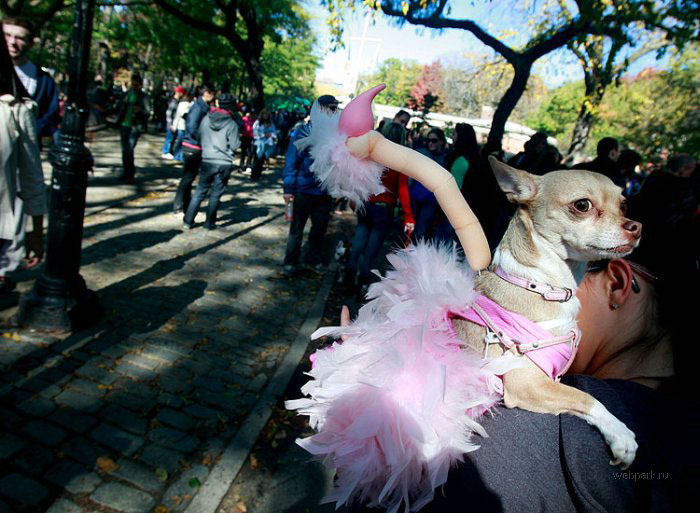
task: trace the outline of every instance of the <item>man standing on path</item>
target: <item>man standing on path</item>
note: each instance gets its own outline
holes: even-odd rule
[[[323,264],[323,242],[330,218],[333,202],[325,189],[321,187],[316,177],[309,169],[313,161],[308,149],[300,152],[294,143],[299,139],[308,136],[310,131],[310,122],[291,133],[290,142],[286,153],[285,166],[282,173],[285,205],[292,203],[292,217],[283,268],[284,273],[289,275],[296,271],[300,260],[304,228],[307,220],[311,218],[311,227],[308,239],[309,247],[305,257],[305,263],[319,267]],[[316,100],[322,109],[333,112],[338,108],[338,100],[330,95],[323,95]]]
[[[27,55],[33,44],[33,26],[28,20],[7,17],[3,19],[2,26],[7,50],[17,76],[31,98],[37,103],[36,116],[37,133],[39,148],[41,144],[41,136],[51,137],[57,129],[59,121],[58,90],[52,77],[28,59]],[[4,248],[4,257],[0,266],[0,274],[8,275],[15,271],[25,257],[24,266],[29,269],[38,266],[43,258],[43,244],[39,235],[43,229],[43,225],[35,225],[25,247],[27,217],[25,213],[25,206],[21,192],[14,199],[13,215],[14,223],[14,236],[11,243]],[[39,217],[32,219],[39,224]]]
[[[201,122],[208,113],[210,105],[215,98],[214,89],[207,85],[200,87],[200,95],[192,105],[187,115],[185,133],[182,145],[184,160],[183,174],[176,193],[173,207],[174,213],[186,212],[190,205],[192,185],[199,171],[202,159],[202,152],[198,132]]]
[[[123,170],[120,180],[128,184],[133,184],[135,175],[134,150],[141,134],[147,130],[148,108],[146,96],[142,89],[143,80],[139,74],[133,73],[131,77],[131,87],[119,102],[117,122],[120,128]]]
[[[238,104],[237,99],[229,93],[223,93],[218,100],[218,107],[211,110],[201,123],[199,133],[202,150],[201,172],[197,188],[184,216],[183,222],[185,226],[190,229],[194,227],[194,221],[201,203],[211,189],[211,194],[208,201],[206,221],[204,225],[207,230],[214,230],[216,226],[216,220],[219,203],[232,171],[235,152],[240,145],[240,126],[242,122],[236,111]]]
[[[29,60],[27,56],[34,43],[33,25],[26,19],[6,17],[2,23],[3,31],[8,51],[13,62],[16,73],[25,88],[32,98],[38,104],[37,119],[37,130],[40,138],[52,136],[57,129],[60,121],[59,112],[58,89],[55,82],[51,76]]]

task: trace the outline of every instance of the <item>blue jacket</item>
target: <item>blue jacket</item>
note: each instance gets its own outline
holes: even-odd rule
[[[37,66],[37,87],[32,99],[38,104],[37,125],[37,131],[40,136],[51,136],[57,129],[60,122],[58,95],[58,89],[54,80],[50,75]]]
[[[200,96],[192,105],[187,115],[185,132],[183,142],[199,147],[200,146],[198,133],[201,122],[207,114],[209,110],[209,106]]]
[[[285,194],[296,194],[301,193],[315,195],[323,195],[327,194],[326,189],[321,187],[315,175],[310,171],[310,167],[313,161],[308,149],[300,152],[294,143],[301,138],[308,136],[310,129],[310,125],[305,124],[291,134],[290,140],[285,157],[285,165],[282,172],[283,180],[283,189]]]

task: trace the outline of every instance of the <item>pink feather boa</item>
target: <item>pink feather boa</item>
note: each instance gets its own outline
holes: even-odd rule
[[[301,151],[308,148],[314,161],[310,169],[315,175],[331,196],[338,198],[346,197],[352,201],[359,207],[371,196],[382,193],[385,189],[381,182],[381,177],[384,170],[383,166],[370,160],[362,160],[355,157],[347,150],[346,144],[347,136],[340,131],[338,125],[340,117],[340,112],[329,113],[320,108],[315,101],[311,111],[311,130],[310,135],[295,142],[297,148]]]
[[[510,353],[495,359],[484,359],[473,351],[462,349],[451,328],[445,312],[464,309],[475,299],[473,275],[453,251],[421,243],[411,250],[403,250],[388,257],[394,268],[378,283],[370,287],[367,304],[361,308],[357,318],[350,326],[319,329],[312,337],[332,334],[349,336],[345,342],[316,352],[314,366],[308,373],[312,379],[301,388],[306,398],[286,402],[286,407],[308,416],[311,427],[318,433],[297,443],[336,470],[336,485],[326,499],[340,505],[356,500],[394,512],[404,503],[407,509],[416,511],[432,500],[435,488],[445,483],[450,467],[462,459],[463,454],[479,448],[472,440],[472,434],[487,435],[476,419],[498,402],[503,394],[501,375],[523,363]]]

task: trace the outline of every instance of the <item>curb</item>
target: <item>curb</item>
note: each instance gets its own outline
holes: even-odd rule
[[[286,388],[308,347],[311,333],[316,329],[324,312],[327,299],[333,284],[338,265],[334,261],[327,272],[305,320],[299,330],[293,342],[252,412],[244,419],[239,430],[223,452],[220,461],[216,464],[192,501],[186,509],[184,513],[215,513],[246,460],[261,432],[271,416],[275,404]]]

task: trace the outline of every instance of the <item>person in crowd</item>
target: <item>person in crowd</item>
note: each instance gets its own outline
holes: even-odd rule
[[[173,160],[180,162],[184,162],[184,157],[182,147],[186,126],[186,119],[192,104],[191,97],[186,91],[179,101],[173,118],[171,127],[175,132],[175,138],[172,146]]]
[[[252,171],[251,166],[253,163],[253,126],[256,120],[254,115],[247,105],[243,105],[241,111],[243,114],[242,118],[243,124],[241,135],[240,155],[239,168],[248,172]]]
[[[696,290],[699,285],[697,214],[679,210],[671,204],[649,203],[641,210],[637,195],[629,199],[630,217],[644,224],[640,246],[629,257],[597,263],[590,268],[576,294],[581,303],[579,318],[582,340],[573,364],[563,382],[591,394],[635,433],[639,448],[633,465],[627,470],[611,465],[607,445],[597,430],[578,417],[567,415],[555,416],[499,407],[494,415],[483,416],[481,422],[488,436],[474,440],[481,448],[465,455],[464,462],[451,469],[446,485],[421,512],[444,513],[463,511],[466,503],[475,511],[504,513],[613,511],[635,513],[641,511],[665,512],[684,511],[694,500],[697,488],[697,462],[700,457],[700,419],[693,366],[698,360],[698,345],[693,342],[697,306],[678,290]],[[357,505],[352,512],[370,511]]]
[[[146,131],[149,111],[146,96],[142,88],[143,81],[139,73],[132,73],[130,81],[130,89],[122,96],[117,109],[117,123],[120,128],[123,170],[120,180],[128,184],[133,184],[135,180],[134,150],[142,133]]]
[[[668,160],[667,167],[669,172],[674,175],[683,178],[689,178],[694,174],[696,167],[696,161],[693,157],[686,153],[682,153],[671,156]]]
[[[387,168],[382,176],[382,183],[387,191],[370,197],[357,214],[357,224],[344,274],[344,285],[348,291],[354,291],[356,283],[363,297],[366,289],[372,281],[372,266],[380,252],[392,224],[395,204],[399,199],[404,215],[404,233],[409,237],[415,226],[410,204],[407,176]],[[406,145],[406,131],[404,126],[395,122],[389,122],[384,125],[382,133],[387,139],[401,145]]]
[[[199,140],[199,127],[203,119],[207,115],[210,105],[215,99],[214,89],[208,85],[204,85],[199,88],[199,95],[189,108],[186,119],[182,148],[184,162],[183,169],[183,175],[177,188],[173,206],[174,213],[186,212],[191,199],[192,185],[199,172],[202,158],[202,150]]]
[[[617,162],[620,154],[619,142],[615,138],[609,137],[604,137],[598,142],[596,151],[597,155],[592,161],[582,162],[573,166],[573,169],[584,169],[594,171],[603,174],[609,178],[617,185],[621,187],[625,187],[625,180],[621,173]]]
[[[428,238],[434,222],[436,214],[439,208],[437,201],[433,193],[416,180],[410,180],[410,188],[411,206],[415,219],[415,229],[412,236],[417,240]],[[445,168],[447,166],[445,148],[446,140],[444,132],[439,128],[431,128],[428,132],[426,139],[427,147],[418,151],[427,156]]]
[[[466,175],[470,167],[475,168],[480,158],[480,149],[476,137],[476,133],[472,125],[464,123],[458,123],[455,127],[455,136],[453,146],[446,159],[446,168],[450,170],[460,190],[462,190]],[[435,229],[435,240],[445,242],[455,240],[455,232],[448,220],[442,212],[439,212],[438,219]]]
[[[407,128],[407,126],[410,120],[411,116],[407,111],[402,109],[397,112],[394,117],[392,121],[401,125],[405,128]]]
[[[409,144],[411,148],[417,151],[426,148],[426,141],[421,132],[421,127],[413,125],[409,132]]]
[[[96,75],[87,92],[87,99],[90,110],[89,118],[87,124],[87,130],[95,132],[102,129],[107,126],[106,116],[109,109],[109,93],[104,83],[102,75]]]
[[[53,78],[41,68],[28,59],[28,54],[34,43],[34,25],[24,18],[12,17],[5,17],[2,22],[3,31],[8,52],[13,63],[15,71],[29,95],[37,104],[37,126],[39,137],[50,137],[54,135],[60,122],[58,99],[58,89]]]
[[[0,220],[0,295],[10,294],[16,285],[9,275],[19,267],[23,250],[27,256],[33,255],[40,260],[43,255],[43,217],[47,212],[46,192],[39,150],[36,105],[15,71],[8,47],[3,41],[0,45],[0,156]],[[32,232],[26,234],[26,214],[32,217]]]
[[[251,177],[251,181],[258,181],[262,173],[264,162],[272,156],[276,146],[277,140],[277,130],[272,120],[270,113],[267,109],[262,109],[259,114],[258,118],[253,125],[253,143],[255,147],[254,162]]]
[[[550,144],[546,144],[542,152],[537,168],[539,172],[538,174],[544,174],[556,170],[566,169],[566,166],[562,165],[563,157],[556,147]]]
[[[219,95],[218,102],[218,107],[212,109],[202,122],[199,129],[199,138],[202,149],[202,160],[199,180],[197,188],[182,221],[186,228],[194,228],[194,221],[202,201],[211,192],[208,202],[206,219],[204,225],[205,229],[212,230],[216,228],[217,213],[220,200],[232,172],[235,154],[240,144],[239,125],[236,120],[238,104],[237,99],[229,93]]]
[[[162,158],[172,160],[175,154],[174,147],[177,137],[177,130],[175,120],[176,112],[182,99],[185,94],[185,89],[181,86],[175,86],[172,96],[168,102],[165,114],[166,130],[166,136],[162,152]]]
[[[547,135],[542,132],[536,132],[524,145],[524,151],[520,152],[508,160],[507,164],[516,168],[525,170],[532,173],[540,175],[544,173],[540,168],[541,160],[547,148]]]
[[[306,123],[292,133],[285,157],[285,165],[282,172],[283,184],[283,197],[286,205],[292,204],[292,215],[283,266],[283,274],[290,275],[296,272],[300,262],[304,228],[308,219],[312,220],[308,240],[308,248],[304,260],[306,264],[321,268],[324,260],[323,249],[324,240],[334,202],[325,189],[321,187],[315,176],[309,169],[313,161],[308,149],[300,151],[296,148],[295,141],[309,135],[310,131],[310,123]],[[320,108],[329,112],[336,112],[339,103],[337,99],[330,95],[322,95],[316,100]]]
[[[618,160],[619,171],[625,182],[623,194],[627,197],[633,196],[639,193],[642,186],[642,182],[637,171],[642,161],[642,156],[634,150],[629,149],[625,149],[620,152]]]

